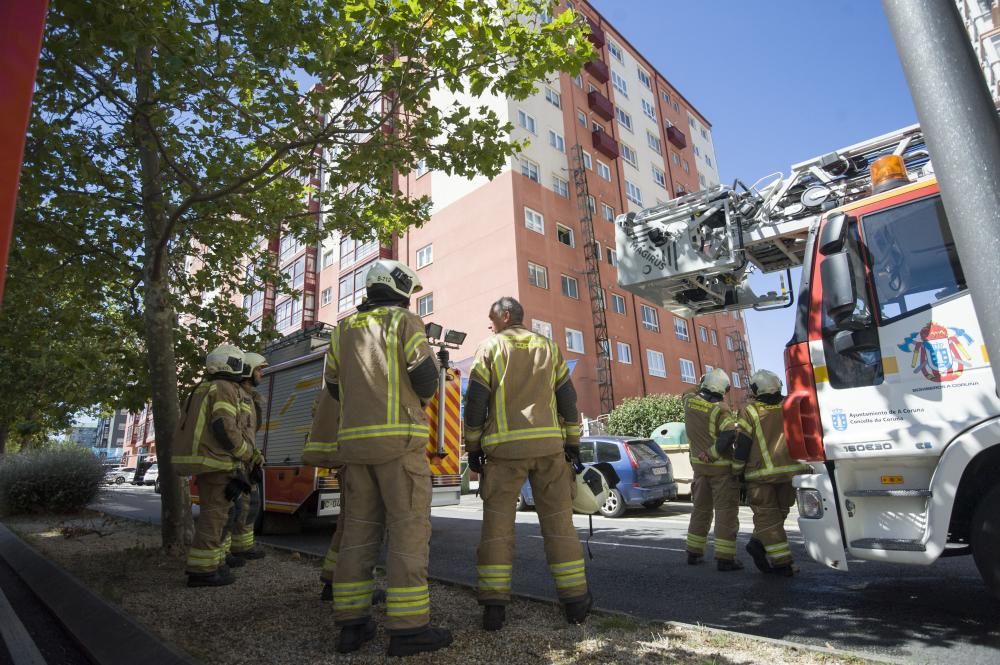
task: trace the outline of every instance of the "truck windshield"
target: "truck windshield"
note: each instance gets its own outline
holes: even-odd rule
[[[871,271],[880,324],[885,325],[966,289],[966,283],[940,197],[935,196],[867,215],[862,220],[862,228],[871,264]]]

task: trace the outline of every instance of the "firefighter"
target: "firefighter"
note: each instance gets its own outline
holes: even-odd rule
[[[516,299],[505,296],[492,305],[488,314],[494,334],[479,346],[470,373],[465,408],[465,440],[470,469],[481,475],[480,489],[484,501],[482,531],[477,553],[478,599],[483,608],[483,628],[490,631],[501,629],[505,620],[505,607],[510,601],[516,499],[526,478],[531,482],[548,563],[566,619],[574,625],[584,622],[592,602],[587,584],[582,549],[572,519],[574,476],[570,461],[579,466],[580,427],[575,392],[567,367],[556,343],[523,327],[524,309]]]
[[[231,567],[235,562],[238,567],[246,560],[259,559],[265,557],[265,552],[254,544],[254,523],[261,508],[260,483],[263,479],[263,454],[254,446],[252,459],[246,469],[250,482],[250,493],[242,493],[235,503],[231,545],[231,556],[227,556],[227,562]],[[255,443],[256,435],[263,423],[263,398],[255,388],[261,383],[261,371],[268,366],[266,358],[258,353],[249,352],[245,353],[241,387],[250,401],[243,400],[245,407],[249,407],[247,427],[247,438]]]
[[[702,562],[714,513],[715,529],[714,552],[718,571],[737,571],[744,567],[736,557],[736,539],[738,531],[738,512],[740,496],[740,484],[731,467],[731,458],[711,460],[707,454],[721,433],[735,428],[735,418],[722,400],[731,387],[726,372],[716,367],[704,375],[696,392],[685,394],[684,401],[686,431],[690,445],[690,459],[694,473],[692,485],[692,512],[687,535],[687,563],[693,566]]]
[[[709,452],[711,460],[719,460],[732,452],[734,472],[742,473],[746,481],[750,505],[753,512],[754,528],[753,536],[745,548],[761,571],[791,577],[797,572],[784,528],[784,522],[795,499],[795,491],[791,481],[794,475],[809,471],[809,467],[792,459],[787,448],[783,428],[781,381],[777,375],[767,370],[759,370],[750,377],[751,401],[742,409],[737,420],[739,430],[735,436],[721,438]]]
[[[179,475],[194,475],[198,489],[201,508],[195,535],[188,553],[186,569],[188,586],[193,587],[226,585],[235,581],[224,561],[223,531],[231,503],[247,483],[242,468],[253,457],[253,445],[247,438],[248,414],[241,406],[241,381],[244,359],[244,353],[235,346],[223,344],[208,354],[206,361],[206,379],[189,394],[177,435],[177,454],[173,458],[174,471]]]
[[[380,258],[366,274],[366,300],[334,329],[326,364],[326,387],[332,397],[340,402],[340,425],[337,437],[338,454],[346,468],[342,493],[349,505],[332,583],[335,623],[342,628],[335,648],[342,653],[353,652],[375,636],[376,626],[370,615],[375,583],[372,575],[384,529],[388,529],[386,627],[390,637],[388,655],[403,656],[447,647],[453,639],[449,630],[429,626],[430,605],[427,577],[430,531],[431,477],[425,450],[430,431],[423,404],[435,395],[438,371],[420,318],[408,310],[411,295],[422,288],[416,273],[400,262]]]

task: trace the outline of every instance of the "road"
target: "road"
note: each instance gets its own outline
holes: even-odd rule
[[[1000,603],[986,592],[970,556],[943,559],[927,569],[851,560],[849,572],[834,571],[813,562],[805,552],[793,518],[787,524],[793,552],[802,571],[795,579],[775,578],[757,573],[742,548],[753,528],[749,508],[741,509],[739,551],[748,568],[742,572],[718,573],[712,565],[686,566],[684,548],[690,503],[669,503],[655,511],[638,511],[617,519],[593,518],[594,534],[589,543],[594,558],[588,561],[588,576],[597,606],[653,620],[670,620],[701,624],[796,642],[832,646],[908,663],[989,664],[1000,662]],[[467,495],[460,506],[434,508],[430,572],[433,577],[475,585],[474,555],[479,535],[482,502]],[[556,598],[545,562],[537,516],[531,511],[518,514],[514,592]],[[98,503],[101,509],[126,516],[158,521],[158,498],[150,488],[111,488]],[[263,541],[319,554],[324,554],[333,530],[327,526],[307,528],[300,534],[263,537]],[[587,540],[587,517],[573,517],[582,539]]]

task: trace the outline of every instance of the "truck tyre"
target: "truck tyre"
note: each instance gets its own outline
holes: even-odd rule
[[[523,492],[519,493],[516,501],[515,510],[519,512],[527,511],[529,507],[527,502],[524,496]]]
[[[617,488],[613,488],[609,491],[607,499],[600,509],[600,513],[605,517],[612,518],[616,518],[622,516],[626,510],[625,500]]]
[[[989,490],[977,506],[971,522],[971,545],[974,561],[985,583],[993,595],[1000,598],[1000,484]]]

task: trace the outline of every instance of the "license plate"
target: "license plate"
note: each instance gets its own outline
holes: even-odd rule
[[[653,467],[652,471],[654,475],[662,475],[666,474],[668,468],[664,467]]]

